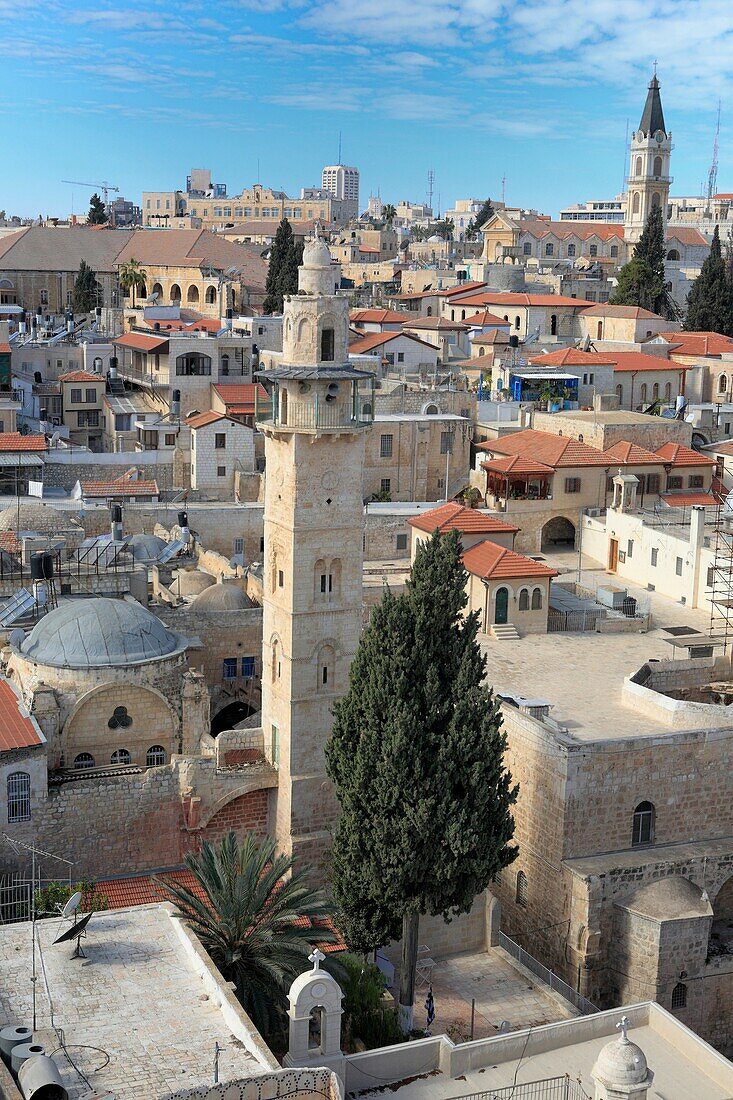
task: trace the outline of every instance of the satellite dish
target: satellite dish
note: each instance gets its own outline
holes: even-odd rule
[[[61,934],[53,941],[54,945],[63,943],[76,939],[77,943],[72,958],[87,958],[81,946],[81,939],[86,936],[86,930],[92,915],[91,911]]]
[[[65,904],[61,912],[61,916],[68,919],[77,911],[82,899],[82,895],[81,891],[75,891]]]

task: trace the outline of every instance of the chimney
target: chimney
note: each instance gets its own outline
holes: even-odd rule
[[[111,509],[111,530],[112,540],[118,542],[123,541],[123,525],[122,521],[123,517],[121,504],[112,504]]]
[[[226,315],[225,326],[224,326],[227,330],[231,331],[233,323],[233,309],[230,307],[226,309]]]
[[[171,418],[180,419],[180,390],[176,389],[172,391],[171,412]]]

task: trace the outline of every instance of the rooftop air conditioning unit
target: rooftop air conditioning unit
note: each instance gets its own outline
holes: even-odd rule
[[[57,416],[53,416],[55,417],[51,417],[51,422],[53,426],[61,426],[62,424],[62,418]]]

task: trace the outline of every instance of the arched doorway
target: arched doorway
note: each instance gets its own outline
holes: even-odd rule
[[[508,623],[508,600],[509,596],[508,589],[503,586],[496,590],[495,597],[495,606],[494,623],[499,625]]]
[[[541,547],[542,551],[571,547],[575,546],[575,527],[573,523],[564,517],[557,516],[549,520],[542,529],[541,540]]]
[[[213,717],[210,728],[211,736],[215,737],[224,730],[231,729],[254,713],[254,709],[242,700],[234,700],[226,705]]]

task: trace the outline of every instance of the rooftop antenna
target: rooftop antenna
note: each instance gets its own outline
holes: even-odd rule
[[[717,120],[713,148],[713,154],[708,176],[707,192],[708,208],[711,206],[712,199],[716,192],[718,165],[719,139],[721,110],[721,99],[718,100]]]
[[[626,190],[627,183],[626,183],[628,172],[627,168],[628,164],[629,150],[629,118],[627,117],[626,121],[625,140],[624,151],[623,170],[622,193]]]
[[[428,168],[428,189],[427,193],[428,207],[432,210],[433,193],[435,176],[435,170],[432,168]]]
[[[506,188],[506,177],[505,173],[502,177],[502,204],[505,204]]]

